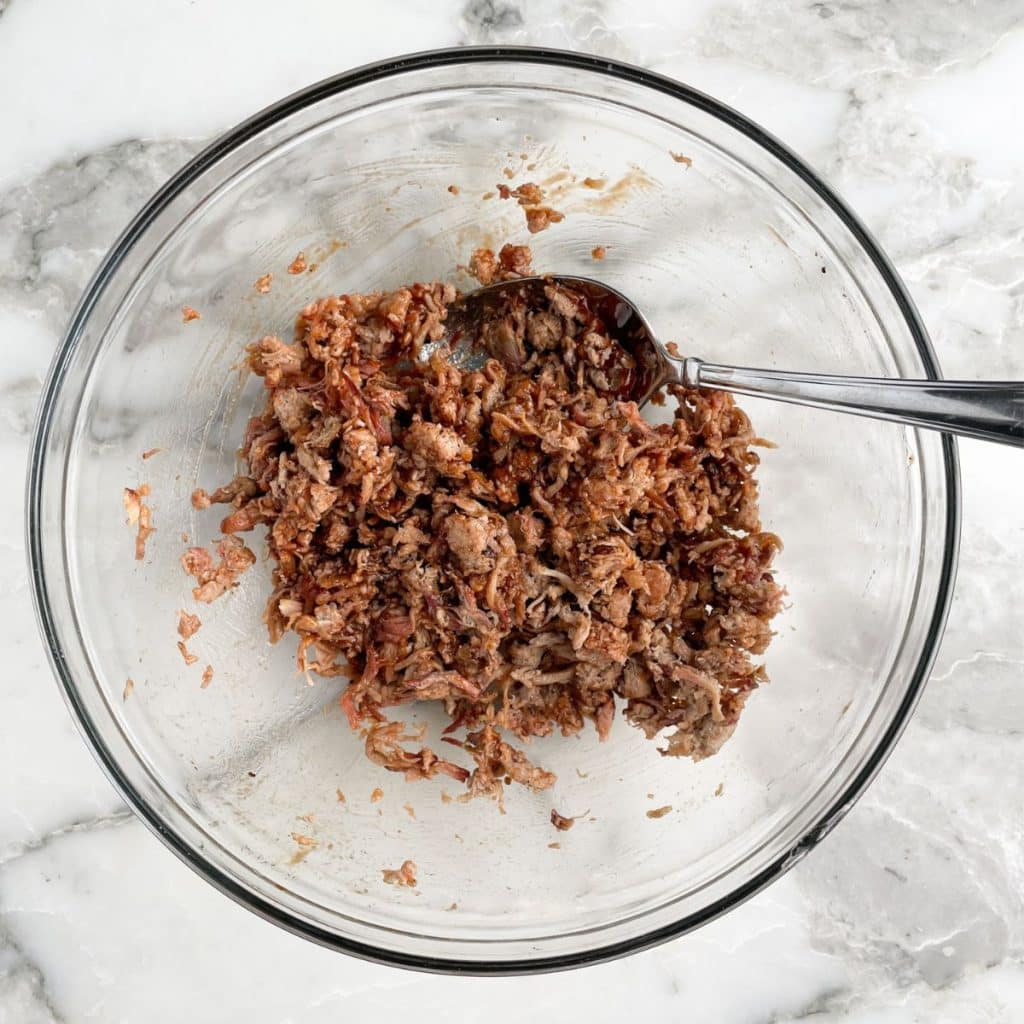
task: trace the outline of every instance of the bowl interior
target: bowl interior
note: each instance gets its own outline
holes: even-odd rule
[[[471,285],[460,268],[477,246],[529,241],[537,269],[598,276],[635,299],[661,335],[706,358],[739,364],[869,375],[927,375],[924,357],[883,274],[843,219],[803,176],[711,110],[608,73],[501,61],[478,66],[426,67],[326,94],[258,127],[180,184],[121,251],[57,375],[42,473],[40,535],[54,636],[74,680],[77,710],[129,789],[224,881],[297,927],[400,955],[509,961],[588,951],[713,911],[769,870],[833,812],[906,710],[931,641],[949,525],[943,456],[939,440],[886,424],[765,402],[744,402],[759,432],[779,446],[764,453],[760,474],[763,522],[786,544],[778,565],[790,602],[766,659],[771,682],[752,697],[736,733],[718,756],[699,764],[667,758],[620,719],[605,745],[593,735],[533,743],[529,755],[560,777],[553,793],[507,792],[505,814],[489,802],[460,803],[450,781],[407,783],[367,762],[338,705],[339,683],[296,673],[292,639],[269,647],[261,618],[272,568],[262,559],[227,599],[196,609],[178,560],[186,544],[215,540],[219,511],[193,512],[188,494],[230,480],[247,418],[263,404],[261,384],[238,369],[245,343],[268,332],[288,337],[296,311],[314,297],[440,277]],[[566,220],[530,238],[519,207],[491,196],[507,180],[540,182]],[[121,504],[122,488],[148,482],[156,531],[138,563]],[[198,610],[205,625],[189,645],[201,661],[187,668],[175,647],[177,609]],[[419,866],[415,891],[384,885],[380,872],[409,858]],[[557,834],[548,822],[550,808],[582,817],[570,832]],[[437,740],[440,718],[414,709],[404,716]],[[299,275],[285,270],[301,249],[310,268]],[[272,292],[258,295],[254,281],[272,271]],[[202,319],[182,323],[183,304],[199,309]],[[206,663],[216,672],[209,688],[199,687]]]

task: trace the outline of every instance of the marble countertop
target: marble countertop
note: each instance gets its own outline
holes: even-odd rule
[[[905,736],[869,792],[826,842],[777,885],[691,937],[617,963],[564,975],[495,981],[430,977],[362,963],[322,950],[266,925],[205,885],[135,821],[93,762],[64,709],[37,635],[26,576],[21,487],[38,390],[71,308],[106,247],[144,199],[211,136],[283,94],[348,67],[404,51],[483,42],[534,43],[591,51],[647,66],[710,92],[766,125],[828,177],[881,239],[918,302],[948,376],[1024,378],[1024,4],[985,0],[968,4],[920,0],[701,0],[683,5],[660,0],[385,0],[353,13],[335,0],[223,0],[215,5],[186,0],[0,0],[0,339],[0,470],[12,484],[0,491],[0,609],[5,670],[0,700],[0,1022],[302,1022],[408,1018],[491,1022],[571,1016],[603,1023],[641,1012],[653,1019],[752,1024],[810,1019],[821,1022],[1018,1021],[1024,1017],[1024,468],[1020,451],[963,443],[964,518],[961,569],[946,637],[927,692]]]

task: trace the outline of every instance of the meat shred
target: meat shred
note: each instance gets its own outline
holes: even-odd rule
[[[443,340],[446,309],[457,297],[451,284],[434,283],[320,299],[301,310],[291,343],[269,336],[248,347],[248,363],[268,389],[264,412],[250,420],[241,452],[248,473],[193,504],[228,503],[219,566],[203,548],[188,551],[182,562],[197,581],[196,600],[214,600],[255,557],[232,535],[265,525],[275,580],[265,615],[271,641],[296,634],[299,669],[350,679],[340,702],[353,729],[364,729],[367,757],[412,780],[442,773],[467,784],[468,794],[499,797],[505,781],[545,790],[556,780],[506,740],[576,733],[590,720],[603,740],[619,714],[651,738],[663,736],[663,754],[701,759],[715,753],[732,732],[749,695],[766,676],[754,659],[766,650],[783,593],[771,570],[780,540],[760,527],[756,481],[758,439],[747,417],[726,393],[668,387],[677,405],[672,423],[652,427],[621,394],[634,365],[582,294],[550,284],[539,298],[511,300],[483,327],[479,341],[496,357],[472,372],[453,365],[442,346],[420,361],[423,344]],[[420,748],[383,711],[417,701],[435,701],[451,719],[447,739],[474,761],[472,771]],[[532,273],[528,248],[506,245],[498,255],[480,249],[470,264],[481,280],[511,279]],[[525,186],[510,195],[536,200]]]
[[[182,639],[177,642],[177,647],[186,665],[190,666],[199,660],[198,656],[193,654],[188,651],[186,644]]]
[[[239,576],[255,563],[255,554],[236,536],[226,536],[216,545],[220,561],[216,563],[208,550],[201,547],[189,548],[180,560],[185,572],[195,578],[198,584],[192,591],[195,600],[205,603],[210,603],[235,586]],[[210,498],[214,500],[219,492],[215,492]],[[225,533],[230,532],[221,525]]]
[[[570,817],[561,815],[558,811],[552,808],[550,816],[551,823],[558,831],[568,831],[573,827],[576,821],[576,817]]]
[[[405,860],[399,869],[382,869],[382,876],[385,883],[401,887],[415,887],[417,883],[416,875],[417,867],[413,861]]]
[[[524,211],[528,231],[533,234],[544,230],[552,224],[564,221],[564,214],[544,204],[545,193],[539,186],[530,181],[512,189],[502,183],[495,186],[502,199],[514,198]]]
[[[183,640],[188,640],[200,629],[202,624],[200,618],[181,609],[179,612],[178,632]]]
[[[150,535],[157,530],[152,525],[152,511],[143,499],[149,495],[150,489],[149,484],[143,483],[137,488],[124,488],[122,497],[128,524],[137,527],[135,543],[135,560],[144,560],[146,543]]]

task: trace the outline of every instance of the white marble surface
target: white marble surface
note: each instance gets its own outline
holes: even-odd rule
[[[826,843],[778,885],[694,936],[616,964],[555,977],[490,981],[434,978],[364,964],[315,948],[264,924],[207,887],[134,821],[93,763],[66,715],[37,638],[27,584],[20,486],[38,389],[73,302],[105,248],[145,197],[212,135],[281,94],[360,62],[429,46],[484,42],[538,43],[593,51],[645,65],[713,93],[766,125],[824,172],[880,236],[918,301],[948,375],[1024,377],[1024,7],[1022,0],[713,0],[678,5],[667,0],[415,0],[356,5],[335,1],[197,0],[0,0],[0,470],[11,485],[0,489],[0,614],[4,675],[0,705],[0,1023],[25,1024],[60,1021],[310,1022],[417,1017],[433,1020],[620,1019],[643,1012],[651,1019],[753,1024],[809,1019],[823,1022],[1020,1021],[1024,1014],[1024,468],[1021,452],[963,444],[964,510],[962,567],[947,635],[927,694],[903,741],[868,794]]]

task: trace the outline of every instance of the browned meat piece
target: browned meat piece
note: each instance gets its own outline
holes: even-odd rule
[[[496,187],[502,199],[515,198],[520,206],[524,209],[528,231],[533,234],[544,230],[553,223],[558,223],[564,219],[564,214],[544,204],[545,192],[537,185],[529,181],[513,189],[501,184]]]
[[[469,265],[469,272],[483,285],[489,285],[494,281],[499,267],[497,258],[492,250],[485,248],[480,248],[473,253]]]
[[[460,479],[466,476],[473,452],[454,429],[434,423],[424,422],[414,422],[406,433],[404,443],[405,449],[412,457],[414,464],[421,468],[428,468],[443,476]]]
[[[532,253],[528,246],[519,246],[505,243],[499,253],[500,275],[503,279],[513,279],[517,277],[529,276],[533,274],[532,261]]]
[[[496,523],[486,515],[473,516],[462,513],[455,513],[445,518],[442,527],[442,535],[457,565],[464,573],[471,574],[490,572],[494,568],[498,554],[498,544],[497,535],[499,531],[506,532],[503,521]]]
[[[582,294],[550,284],[528,309],[518,296],[496,308],[478,340],[497,356],[475,372],[458,369],[439,351],[418,359],[424,342],[442,339],[447,308],[457,295],[450,285],[436,283],[321,299],[301,310],[291,343],[269,335],[249,347],[249,365],[267,386],[267,406],[249,422],[241,451],[246,472],[211,493],[196,491],[194,505],[229,504],[217,552],[192,547],[181,559],[201,602],[221,596],[256,559],[236,534],[264,525],[273,569],[273,589],[264,614],[272,641],[294,632],[300,670],[349,678],[340,703],[352,728],[364,731],[366,757],[411,781],[444,774],[500,802],[507,781],[546,790],[555,780],[508,741],[593,728],[605,739],[618,712],[650,738],[662,737],[662,753],[700,758],[713,754],[734,730],[747,697],[766,677],[754,659],[765,651],[783,594],[771,568],[780,541],[760,528],[756,480],[758,437],[730,395],[671,387],[677,405],[672,423],[651,427],[633,403],[620,399],[635,365]],[[444,737],[473,768],[441,758],[384,713],[416,701],[435,701],[450,721]],[[484,283],[532,274],[530,249],[506,244],[497,255],[481,248],[469,268]],[[535,185],[503,191],[532,210],[544,199]]]
[[[552,224],[561,222],[564,218],[564,214],[547,206],[527,206],[525,210],[527,229],[532,234],[538,233],[546,229]]]
[[[254,372],[263,377],[269,387],[276,387],[286,375],[296,375],[302,371],[303,362],[301,352],[274,336],[267,336],[249,347],[249,363]]]
[[[477,766],[468,782],[470,795],[500,796],[503,782],[507,778],[534,790],[544,790],[554,785],[556,778],[553,774],[537,767],[521,752],[501,739],[496,729],[488,725],[481,730],[467,735],[464,748],[471,754]]]
[[[186,665],[190,666],[199,660],[199,657],[189,652],[185,643],[183,640],[178,640],[177,645],[178,649]]]
[[[551,824],[559,831],[568,831],[573,827],[577,819],[574,817],[569,817],[561,815],[553,808],[550,815]]]
[[[200,629],[202,624],[200,618],[196,615],[188,613],[184,610],[180,610],[177,630],[183,640],[188,640]]]
[[[543,202],[544,196],[544,192],[540,187],[533,183],[525,183],[512,190],[511,195],[516,198],[520,205],[525,206],[535,206]]]
[[[215,563],[208,549],[192,547],[182,556],[181,563],[186,573],[194,577],[199,585],[193,588],[193,598],[204,603],[210,603],[237,584],[238,577],[255,563],[256,556],[238,537],[227,536],[217,543],[217,552],[221,560]]]
[[[143,560],[145,556],[145,547],[149,536],[157,530],[152,525],[152,514],[150,508],[143,499],[149,495],[150,489],[148,484],[143,483],[137,488],[124,488],[123,495],[123,502],[126,512],[128,524],[137,526],[135,545],[135,560]]]
[[[440,772],[458,781],[464,781],[470,776],[466,770],[452,763],[438,758],[431,750],[423,748],[414,753],[403,747],[401,742],[416,739],[404,733],[404,725],[399,721],[371,727],[367,736],[365,747],[367,758],[390,771],[403,773],[407,781],[429,778]]]
[[[399,869],[382,869],[382,874],[384,882],[388,884],[404,887],[415,887],[417,884],[416,874],[417,868],[416,864],[410,860],[405,860]]]

